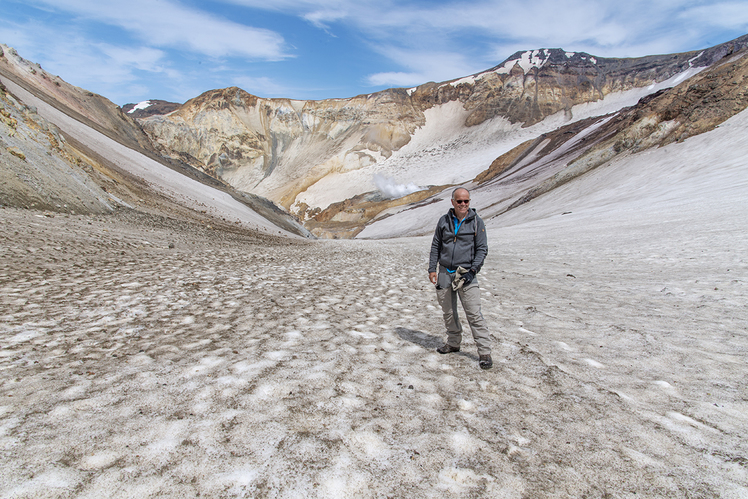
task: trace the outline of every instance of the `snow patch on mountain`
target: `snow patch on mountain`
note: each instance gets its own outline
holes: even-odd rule
[[[701,57],[704,53],[704,51],[700,51],[698,55],[688,60],[689,67],[692,67],[694,61]]]
[[[142,110],[146,109],[152,105],[153,103],[149,100],[145,101],[143,101],[136,104],[132,109],[128,111],[128,114],[131,114],[138,110]]]
[[[450,86],[456,87],[462,84],[468,84],[472,85],[475,84],[476,78],[476,76],[468,76],[454,81],[449,83]]]
[[[519,59],[514,59],[506,61],[502,66],[494,71],[496,74],[509,74],[514,66],[518,64],[526,75],[531,68],[542,68],[549,59],[551,55],[550,51],[546,51],[545,49],[538,49],[536,50],[523,52]]]

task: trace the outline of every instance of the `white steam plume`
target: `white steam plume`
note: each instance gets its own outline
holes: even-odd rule
[[[397,198],[422,190],[420,187],[413,183],[405,184],[399,184],[392,178],[375,173],[373,179],[376,186],[383,195],[389,198]]]

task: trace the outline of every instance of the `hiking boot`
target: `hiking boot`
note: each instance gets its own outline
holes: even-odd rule
[[[490,354],[486,354],[488,355],[479,355],[479,365],[481,369],[489,369],[491,368],[493,364],[492,359]]]
[[[444,354],[458,352],[460,351],[460,347],[456,347],[448,345],[449,344],[445,344],[440,347],[437,348],[436,351],[441,354]]]

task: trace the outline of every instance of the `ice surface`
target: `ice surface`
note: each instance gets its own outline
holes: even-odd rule
[[[748,497],[748,390],[744,381],[748,362],[748,173],[748,113],[742,112],[713,131],[669,146],[621,158],[500,217],[488,218],[489,255],[479,275],[484,313],[493,337],[494,369],[482,372],[469,333],[458,354],[438,355],[434,349],[444,341],[443,326],[426,273],[430,237],[262,245],[248,236],[220,234],[184,224],[163,225],[117,216],[45,216],[26,210],[0,209],[0,497],[537,497]],[[431,229],[449,203],[445,200],[387,218],[370,227],[388,235]],[[434,176],[459,176],[447,146],[428,159],[393,155],[397,184],[422,179],[428,163],[437,165]],[[429,121],[413,141],[438,138],[479,155],[480,134],[449,141],[450,131]],[[472,198],[481,211],[496,200],[496,192],[477,189]],[[494,122],[482,128],[500,136],[510,125]],[[439,107],[432,112],[459,117],[459,108]]]

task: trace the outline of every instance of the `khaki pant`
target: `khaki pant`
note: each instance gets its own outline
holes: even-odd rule
[[[451,276],[442,275],[446,271],[440,271],[438,281],[441,288],[436,290],[437,298],[443,312],[443,317],[447,333],[447,345],[454,347],[459,347],[461,343],[463,330],[457,312],[457,298],[459,297],[477,347],[479,355],[486,355],[491,353],[489,331],[481,312],[480,299],[480,290],[477,277],[467,286],[462,287],[456,291],[451,290]],[[449,281],[449,285],[443,286],[446,282]]]

